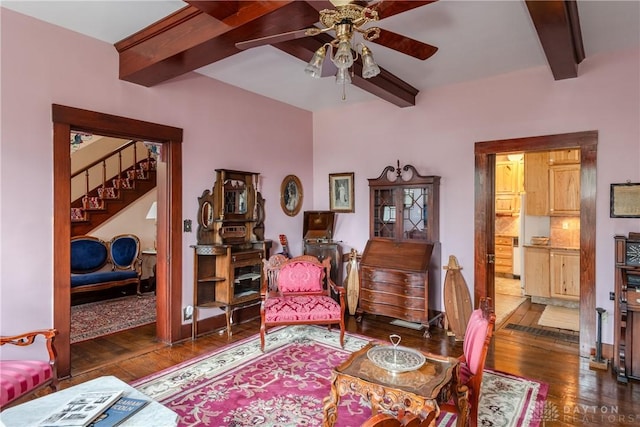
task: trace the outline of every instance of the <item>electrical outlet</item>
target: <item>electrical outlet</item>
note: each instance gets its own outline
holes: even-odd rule
[[[184,232],[191,232],[192,230],[192,220],[188,219],[185,219],[184,222]]]
[[[183,312],[183,320],[191,320],[193,316],[193,306],[189,306],[191,305],[184,307]]]

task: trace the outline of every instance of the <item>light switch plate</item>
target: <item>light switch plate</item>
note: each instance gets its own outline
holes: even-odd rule
[[[184,232],[191,232],[192,230],[192,220],[188,219],[185,219],[184,222]]]

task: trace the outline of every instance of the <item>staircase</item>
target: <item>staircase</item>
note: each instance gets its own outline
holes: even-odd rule
[[[156,187],[156,161],[150,149],[146,148],[141,160],[138,159],[139,146],[138,141],[130,141],[112,152],[96,160],[72,175],[72,181],[84,178],[84,195],[71,203],[71,236],[88,234],[94,229],[118,213],[126,207]]]

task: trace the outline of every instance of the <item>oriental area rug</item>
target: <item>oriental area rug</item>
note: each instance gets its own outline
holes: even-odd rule
[[[332,368],[347,359],[350,354],[366,345],[368,341],[365,337],[347,334],[345,338],[345,350],[339,347],[339,332],[313,326],[292,326],[268,331],[265,353],[261,353],[259,335],[252,337],[139,380],[131,385],[179,414],[179,426],[274,427],[322,426],[323,399],[329,395]],[[538,382],[493,371],[484,371],[479,425],[504,426],[539,426],[548,386]],[[352,394],[341,396],[336,427],[358,427],[371,415],[368,403]],[[437,426],[446,427],[455,425],[456,415],[442,412]]]
[[[71,311],[70,340],[71,344],[95,338],[128,329],[156,322],[156,297],[152,292],[139,296],[135,295],[72,306]]]

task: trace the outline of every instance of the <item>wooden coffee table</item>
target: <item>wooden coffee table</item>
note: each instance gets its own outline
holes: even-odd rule
[[[382,411],[396,412],[400,410],[412,413],[427,421],[425,425],[434,426],[440,411],[437,403],[449,400],[458,376],[458,359],[425,353],[426,362],[418,369],[406,372],[393,372],[379,367],[367,358],[367,351],[382,344],[371,343],[353,354],[344,363],[333,369],[330,395],[324,400],[323,419],[323,426],[331,427],[335,424],[340,397],[353,392],[371,403],[372,414]]]
[[[124,390],[123,396],[150,400],[149,404],[123,422],[120,426],[156,426],[169,427],[178,425],[178,415],[173,411],[140,392],[114,376],[103,376],[44,396],[4,410],[0,414],[0,425],[15,427],[31,427],[36,426],[49,414],[54,412],[75,396],[84,392],[106,390]]]

